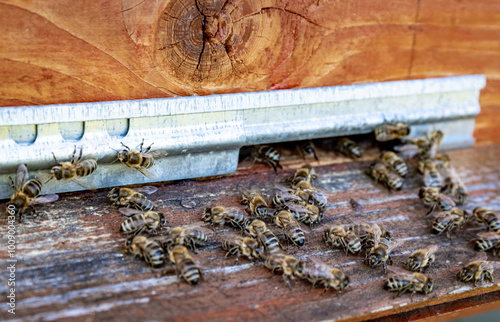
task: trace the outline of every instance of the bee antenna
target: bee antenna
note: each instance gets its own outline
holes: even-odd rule
[[[43,184],[46,184],[53,179],[53,176],[52,176]]]

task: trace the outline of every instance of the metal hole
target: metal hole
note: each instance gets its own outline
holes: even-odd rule
[[[107,131],[111,137],[124,137],[128,134],[130,121],[129,119],[116,119],[114,120],[107,120],[106,123],[106,127]]]
[[[20,125],[16,126],[12,126],[11,129],[11,137],[15,142],[19,144],[23,144],[27,145],[32,144],[35,142],[37,135],[37,125]]]
[[[60,132],[62,136],[65,140],[70,140],[77,141],[81,139],[83,137],[84,133],[84,122],[67,122],[63,123],[60,123],[59,126]]]

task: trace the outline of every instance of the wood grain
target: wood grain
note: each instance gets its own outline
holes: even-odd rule
[[[393,0],[319,1],[292,0],[284,2],[275,0],[250,1],[246,0],[211,1],[169,0],[113,0],[102,2],[48,0],[43,2],[16,0],[0,0],[0,70],[0,106],[11,106],[149,98],[327,86],[481,73],[487,75],[487,86],[482,92],[480,100],[483,110],[478,119],[476,137],[481,144],[500,142],[494,125],[500,121],[500,42],[500,4],[494,0],[467,2],[456,0],[427,0],[397,1]]]
[[[194,257],[204,272],[204,281],[196,287],[177,282],[175,275],[158,277],[140,260],[124,254],[125,237],[118,232],[124,218],[106,198],[107,191],[63,194],[57,202],[40,207],[38,216],[27,216],[17,230],[17,305],[16,318],[39,320],[95,319],[100,320],[171,320],[175,319],[215,321],[226,320],[313,320],[334,319],[367,320],[409,311],[413,312],[441,304],[488,294],[498,294],[486,298],[493,302],[500,292],[500,285],[487,283],[478,287],[456,282],[456,270],[476,255],[469,240],[483,228],[471,225],[450,240],[430,233],[430,219],[423,216],[427,211],[416,194],[423,181],[413,167],[402,191],[389,192],[365,175],[364,170],[378,154],[378,149],[370,148],[357,163],[335,155],[332,151],[321,148],[317,151],[322,162],[318,165],[311,160],[319,177],[317,185],[331,191],[324,221],[306,234],[306,245],[300,248],[288,248],[288,252],[305,260],[312,255],[345,271],[350,277],[351,283],[344,294],[323,293],[323,289],[312,289],[310,283],[299,281],[288,288],[280,275],[271,273],[261,262],[251,263],[243,259],[236,265],[233,258],[225,258],[220,246],[221,237],[234,229],[217,227],[207,246]],[[385,277],[382,269],[371,269],[363,263],[360,257],[345,255],[342,251],[328,248],[321,240],[323,230],[331,224],[349,225],[354,218],[377,223],[404,242],[394,253],[394,265],[401,266],[411,252],[431,244],[441,245],[429,274],[435,281],[434,291],[426,296],[417,294],[411,303],[408,293],[397,299],[381,288]],[[198,222],[204,208],[217,205],[231,206],[239,204],[239,189],[258,185],[270,192],[276,182],[294,173],[294,169],[305,162],[297,156],[294,145],[282,145],[277,147],[282,155],[285,169],[277,176],[267,165],[257,164],[251,169],[240,169],[235,175],[159,184],[159,191],[151,196],[166,215],[169,227]],[[470,210],[480,205],[500,210],[499,144],[449,153],[470,194],[469,202],[465,208]],[[350,197],[356,199],[364,208],[356,213],[349,204]],[[6,235],[6,220],[0,218],[0,235]],[[180,204],[190,200],[196,203],[195,208],[185,208]],[[281,237],[280,231],[272,225],[271,229]],[[0,287],[2,294],[7,290],[3,282]],[[1,311],[0,318],[5,319],[7,312]]]

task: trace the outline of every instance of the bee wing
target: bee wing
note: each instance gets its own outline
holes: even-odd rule
[[[154,158],[159,158],[169,155],[167,154],[169,153],[164,150],[154,150],[156,151],[151,151],[146,153],[150,155]]]
[[[398,152],[398,156],[405,159],[409,159],[417,155],[419,151],[418,146],[410,143],[406,143],[408,144],[394,146],[394,150]]]
[[[387,269],[390,271],[398,277],[402,278],[411,282],[418,283],[422,282],[421,281],[417,279],[413,273],[405,270],[401,268],[389,265],[387,265]]]
[[[134,188],[133,189],[133,190],[139,193],[147,194],[151,194],[156,192],[158,189],[157,187],[153,186],[142,186],[144,187]]]
[[[489,261],[485,263],[487,264],[482,265],[485,270],[498,269],[500,268],[500,262],[494,261],[495,262]]]
[[[368,223],[364,221],[360,220],[351,220],[357,227],[357,229],[362,231],[363,232],[370,233],[374,235],[374,238],[377,244],[380,239],[381,234],[382,236],[382,231],[379,226],[375,223]]]
[[[456,206],[456,204],[454,200],[450,197],[444,194],[440,194],[439,196],[441,199],[443,201],[448,204],[452,207]]]
[[[18,167],[16,175],[16,178],[15,187],[17,191],[21,190],[24,185],[28,180],[29,178],[28,172],[26,164],[20,164]]]
[[[95,190],[98,188],[92,184],[86,183],[84,184],[79,181],[79,179],[72,179],[71,181],[74,183],[87,190]]]
[[[202,221],[198,222],[187,225],[182,226],[182,227],[187,235],[188,234],[196,230],[196,231],[200,231],[206,234],[207,235],[211,235],[213,232],[213,230],[207,227],[205,222],[200,222]]]
[[[500,234],[496,232],[481,232],[476,234],[476,235],[482,239],[487,240],[493,240],[500,239]]]
[[[435,253],[438,249],[438,246],[436,245],[430,245],[422,249],[424,252],[426,257],[431,255]]]
[[[487,261],[487,254],[484,252],[479,252],[474,258],[472,261],[472,262],[481,261]]]
[[[138,213],[142,213],[143,211],[132,208],[120,208],[118,211],[124,215],[129,216],[129,217],[133,215]]]
[[[388,247],[388,250],[389,254],[393,250],[402,245],[404,242],[400,240],[395,240],[391,242]]]
[[[30,203],[31,205],[40,204],[53,202],[57,200],[59,198],[57,194],[48,194],[50,195],[46,195],[38,197],[32,200],[31,201]]]
[[[303,213],[314,214],[314,212],[308,209],[301,205],[293,203],[288,203],[288,202],[284,204],[291,210],[297,212]]]
[[[440,217],[438,217],[442,220],[440,221],[447,221],[459,218],[461,217],[459,215],[451,214],[447,214],[447,215]]]
[[[302,199],[298,196],[290,192],[283,191],[279,191],[275,193],[283,198],[288,199],[286,200],[291,200],[302,201]]]

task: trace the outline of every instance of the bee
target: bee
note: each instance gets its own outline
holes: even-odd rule
[[[222,243],[222,249],[227,251],[225,257],[232,256],[236,256],[235,265],[239,260],[240,256],[244,256],[253,262],[255,260],[261,258],[262,249],[258,241],[252,237],[232,236],[226,239]]]
[[[434,283],[432,279],[421,273],[414,272],[412,273],[404,270],[400,268],[388,265],[387,269],[396,275],[390,276],[384,284],[384,289],[393,292],[398,292],[394,298],[399,296],[405,292],[412,292],[411,296],[411,300],[413,301],[413,297],[416,292],[419,292],[424,294],[428,294],[432,291]]]
[[[452,210],[438,213],[435,215],[435,219],[432,225],[432,233],[438,235],[446,231],[446,235],[448,239],[451,239],[451,233],[454,228],[458,237],[459,231],[469,219],[469,213],[466,211],[457,208],[453,208]]]
[[[427,160],[420,161],[418,167],[420,172],[423,173],[425,186],[430,187],[432,187],[440,189],[443,181],[440,174],[437,169],[432,159],[425,159]]]
[[[498,254],[500,247],[500,233],[498,232],[481,232],[476,235],[480,238],[473,240],[473,241],[475,245],[474,248],[476,251],[482,251],[484,252],[489,250],[493,250],[493,254],[494,256],[498,255]]]
[[[195,285],[199,283],[202,277],[201,270],[198,268],[188,250],[185,246],[181,245],[176,245],[168,250],[168,257],[170,262],[174,265],[176,272],[178,280],[182,277],[187,283],[191,285]]]
[[[264,162],[270,165],[273,169],[276,175],[277,175],[277,168],[283,169],[282,168],[282,167],[279,162],[280,162],[280,156],[277,150],[270,146],[266,145],[262,145],[262,146],[255,147],[254,151],[253,152],[254,161]]]
[[[434,245],[430,245],[422,249],[417,250],[411,254],[406,263],[406,265],[410,271],[415,272],[425,272],[435,260],[434,253],[438,250],[438,246]]]
[[[166,238],[162,244],[165,249],[169,249],[175,245],[183,245],[194,251],[196,254],[197,250],[196,246],[203,246],[207,243],[208,239],[208,235],[211,234],[211,231],[199,226],[199,224],[194,224],[194,225],[178,227],[168,229],[166,234]]]
[[[391,140],[401,139],[410,134],[410,126],[403,122],[397,122],[393,123],[387,123],[377,126],[374,131],[376,140],[380,142],[393,141]]]
[[[297,203],[301,204],[305,202],[306,201],[299,196],[298,196],[296,191],[281,186],[277,186],[278,190],[275,195],[272,201],[272,205],[277,209],[282,209],[287,207],[286,204],[289,203]],[[304,198],[308,200],[309,200],[309,196],[307,193],[303,193],[305,194]]]
[[[206,208],[204,212],[201,217],[202,221],[209,222],[212,224],[218,224],[221,226],[227,223],[233,226],[238,228],[243,229],[250,218],[240,207],[229,207],[218,206],[210,208]]]
[[[314,143],[313,144],[312,140],[307,140],[298,145],[299,149],[299,150],[304,160],[307,157],[314,157],[315,160],[319,162],[319,159],[316,153],[316,151]]]
[[[437,130],[427,133],[428,143],[428,145],[424,148],[422,150],[420,157],[421,160],[430,159],[435,159],[438,153],[437,153],[441,145],[442,141],[444,135],[442,131],[438,130]]]
[[[297,170],[294,175],[292,180],[291,187],[295,189],[300,182],[304,181],[310,184],[314,181],[313,180],[317,179],[317,175],[315,173],[314,169],[311,165],[307,164]]]
[[[305,181],[300,181],[295,188],[295,193],[304,200],[310,204],[314,205],[323,210],[325,209],[328,202],[327,198],[328,192],[322,189],[321,190],[312,186],[309,182]]]
[[[485,278],[493,283],[493,273],[494,269],[500,268],[500,262],[493,262],[487,261],[487,256],[485,252],[481,252],[470,262],[464,267],[461,270],[457,275],[458,280],[464,282],[474,281],[474,287],[479,280],[482,284]]]
[[[286,237],[290,240],[297,246],[303,246],[305,242],[305,236],[304,232],[300,227],[299,223],[297,221],[288,210],[280,210],[274,218],[275,224],[280,228],[284,229]]]
[[[19,215],[18,220],[20,221],[23,214],[30,208],[33,213],[34,209],[33,206],[37,204],[48,203],[58,200],[58,195],[54,194],[51,194],[43,196],[39,196],[42,188],[42,183],[37,179],[29,179],[28,170],[26,164],[19,164],[16,174],[16,182],[10,176],[11,186],[15,192],[12,196],[8,205],[13,210],[15,215]]]
[[[144,186],[137,188],[120,188],[116,187],[111,189],[107,196],[115,205],[119,206],[132,207],[141,210],[146,211],[150,211],[154,208],[155,204],[147,198],[144,194],[151,194],[157,191],[158,188],[151,186]]]
[[[151,168],[154,164],[154,159],[160,156],[160,153],[155,151],[150,151],[153,143],[143,151],[144,139],[139,146],[139,150],[132,150],[121,142],[121,145],[125,148],[117,153],[117,159],[123,163],[127,166],[135,169],[142,173],[144,176],[149,177],[146,169]]]
[[[342,271],[336,268],[329,267],[328,265],[315,258],[313,255],[308,257],[315,263],[315,267],[309,267],[309,265],[306,266],[304,274],[308,281],[313,284],[313,288],[317,284],[323,285],[325,288],[325,292],[330,288],[341,292],[348,286],[350,281],[348,276]]]
[[[392,264],[392,260],[390,256],[391,251],[400,245],[400,241],[393,241],[391,242],[382,242],[374,246],[370,251],[366,260],[367,264],[372,268],[376,268],[382,264],[385,271],[386,267],[386,263]]]
[[[280,250],[280,246],[278,238],[274,234],[271,230],[267,228],[266,224],[262,221],[258,219],[255,219],[248,223],[245,230],[248,235],[257,239],[263,246],[267,253],[269,254],[278,252]]]
[[[353,141],[347,138],[341,138],[337,143],[337,150],[344,155],[352,159],[356,159],[361,158],[362,155],[359,146]]]
[[[241,189],[242,195],[241,203],[248,206],[248,209],[253,216],[266,217],[268,213],[268,207],[265,199],[261,196],[260,191],[257,187],[252,187],[252,190],[247,190]]]
[[[361,251],[362,247],[361,242],[359,238],[353,231],[347,230],[347,231],[341,226],[333,226],[325,230],[323,238],[327,245],[339,248],[343,248],[346,254],[349,252],[353,254],[357,254]]]
[[[144,236],[133,236],[135,237],[128,238],[126,242],[126,252],[132,253],[134,256],[138,256],[144,259],[147,264],[152,268],[158,268],[163,266],[165,260],[163,248],[161,247],[160,243],[154,240],[149,239]]]
[[[383,229],[375,223],[369,223],[362,221],[355,221],[354,225],[350,226],[348,230],[354,232],[356,236],[358,236],[361,243],[361,247],[364,249],[370,249],[375,246],[382,241],[386,243],[391,242],[392,238],[391,234],[387,231]]]
[[[425,206],[430,208],[429,212],[425,215],[429,215],[434,212],[434,210],[444,211],[448,211],[452,209],[456,205],[454,201],[449,197],[441,193],[439,189],[434,187],[422,187],[419,191],[419,196],[422,200]]]
[[[389,171],[389,170],[383,163],[379,162],[374,162],[376,163],[371,164],[368,170],[369,175],[376,181],[381,183],[390,190],[400,190],[403,185],[403,181],[401,177],[394,173]]]
[[[484,207],[476,207],[473,211],[473,218],[477,221],[484,224],[488,227],[488,231],[500,232],[500,220],[499,216],[491,211]]]
[[[444,186],[441,190],[451,194],[457,200],[457,204],[463,205],[467,202],[468,198],[468,194],[467,189],[456,172],[452,166],[449,165],[441,168],[444,175]]]
[[[391,151],[388,151],[381,154],[380,159],[385,166],[399,175],[399,176],[404,177],[408,174],[408,170],[407,166],[404,160],[400,158],[397,154]]]
[[[288,208],[293,217],[298,221],[303,223],[309,226],[313,226],[319,223],[322,219],[324,215],[322,210],[316,206],[311,204],[305,205],[296,204],[290,203],[286,203],[286,208]]]
[[[94,159],[86,159],[82,160],[82,156],[83,148],[80,149],[80,153],[77,159],[75,159],[76,149],[76,145],[71,157],[70,162],[66,162],[60,163],[55,156],[53,152],[53,157],[57,165],[51,168],[51,178],[47,182],[52,179],[59,180],[70,180],[85,188],[87,187],[81,185],[76,179],[81,178],[87,176],[91,174],[96,170],[97,166],[97,161]]]
[[[145,231],[152,234],[157,234],[157,230],[162,228],[165,224],[165,218],[163,214],[155,211],[151,211],[143,212],[139,210],[135,209],[127,208],[121,208],[119,211],[123,214],[131,217],[127,219],[121,224],[120,232],[126,234],[132,234],[138,235]]]
[[[292,287],[289,280],[291,279],[295,280],[295,277],[303,277],[305,269],[305,264],[298,259],[292,256],[281,253],[274,253],[266,256],[265,261],[265,266],[273,272],[278,271],[283,271],[283,278],[289,287]]]

